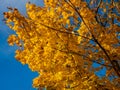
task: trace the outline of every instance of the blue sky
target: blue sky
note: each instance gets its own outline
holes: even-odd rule
[[[31,72],[31,71],[28,67],[27,65],[23,65],[14,58],[15,54],[16,46],[12,47],[8,45],[7,40],[8,36],[12,33],[14,33],[13,31],[8,28],[2,20],[3,18],[3,12],[8,11],[7,8],[8,7],[13,7],[18,8],[19,11],[23,14],[25,14],[26,11],[25,7],[25,3],[29,1],[27,0],[0,0],[0,90],[36,90],[32,88],[32,79],[36,77],[38,75],[37,72]],[[43,0],[28,0],[31,1],[33,3],[34,3],[38,5],[43,5]]]

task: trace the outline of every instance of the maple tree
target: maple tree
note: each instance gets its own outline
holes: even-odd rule
[[[8,42],[11,46],[15,44],[19,47],[16,51],[15,58],[23,64],[28,64],[29,68],[33,71],[37,71],[40,75],[33,80],[33,86],[37,88],[44,87],[48,90],[69,90],[67,89],[74,90],[119,90],[120,86],[120,26],[119,22],[120,18],[120,5],[119,7],[120,2],[116,0],[117,1],[111,0],[112,1],[106,0],[107,1],[99,0],[92,0],[88,1],[80,0],[44,0],[44,7],[36,6],[35,4],[27,3],[26,6],[27,11],[27,16],[21,15],[19,11],[15,8],[9,8],[8,7],[9,11],[4,13],[5,21],[8,26],[16,32],[16,34],[9,35]],[[106,68],[106,75],[100,78],[93,73],[102,69],[102,68]],[[96,63],[100,65],[98,68],[94,67],[92,63]]]

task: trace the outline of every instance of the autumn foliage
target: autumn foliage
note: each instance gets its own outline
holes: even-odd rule
[[[120,86],[120,26],[119,22],[120,18],[120,5],[119,7],[120,2],[116,0],[117,1],[111,0],[112,1],[106,0],[107,1],[99,0],[92,0],[88,1],[80,0],[44,0],[44,6],[42,7],[29,3],[26,4],[27,16],[21,15],[17,9],[8,8],[10,11],[3,13],[6,20],[6,24],[13,30],[17,33],[9,36],[8,42],[11,46],[16,44],[19,48],[16,52],[15,58],[23,64],[28,64],[29,68],[33,71],[37,71],[40,75],[33,80],[33,87],[39,88],[40,87],[44,87],[48,90],[119,90]],[[94,73],[104,68],[106,69],[106,73],[103,77],[99,77]],[[96,63],[100,66],[94,67],[93,63]]]

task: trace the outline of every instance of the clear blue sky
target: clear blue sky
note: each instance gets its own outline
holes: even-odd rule
[[[28,67],[27,65],[22,65],[20,62],[16,61],[14,57],[15,55],[14,50],[15,52],[16,47],[12,47],[8,45],[7,40],[8,36],[12,33],[15,33],[7,27],[2,20],[3,18],[3,12],[7,11],[7,6],[10,7],[14,7],[18,8],[21,13],[24,14],[25,14],[25,4],[28,0],[0,0],[0,90],[36,90],[32,88],[32,79],[36,77],[37,75],[37,73],[35,72],[31,72],[31,71]],[[37,4],[38,5],[43,5],[43,0],[29,0],[30,1],[33,3]]]

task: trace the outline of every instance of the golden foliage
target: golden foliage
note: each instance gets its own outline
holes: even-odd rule
[[[8,12],[3,13],[6,20],[6,24],[12,29],[16,31],[16,35],[10,35],[7,42],[11,45],[17,44],[20,48],[19,50],[16,50],[16,59],[20,61],[23,64],[28,64],[29,68],[33,71],[37,71],[40,75],[33,80],[33,87],[45,87],[49,90],[69,90],[67,89],[74,90],[96,90],[96,88],[104,88],[100,90],[105,90],[105,88],[109,89],[117,90],[118,88],[115,84],[110,82],[106,77],[101,80],[93,73],[99,70],[104,67],[108,68],[106,75],[110,76],[114,73],[119,76],[120,72],[117,72],[117,69],[111,61],[117,58],[115,57],[119,58],[120,47],[115,47],[114,45],[119,43],[118,32],[119,34],[120,29],[116,24],[112,24],[108,27],[102,26],[95,18],[97,14],[87,7],[87,3],[80,0],[44,0],[45,7],[39,7],[33,4],[27,3],[26,5],[27,13],[27,17],[21,15],[17,9],[13,9]],[[97,69],[93,68],[92,63],[97,63],[102,66]],[[74,30],[76,29],[78,23],[79,25],[78,30]],[[77,19],[81,18],[81,21]],[[104,59],[104,64],[102,63]],[[106,12],[106,10],[103,11]]]

